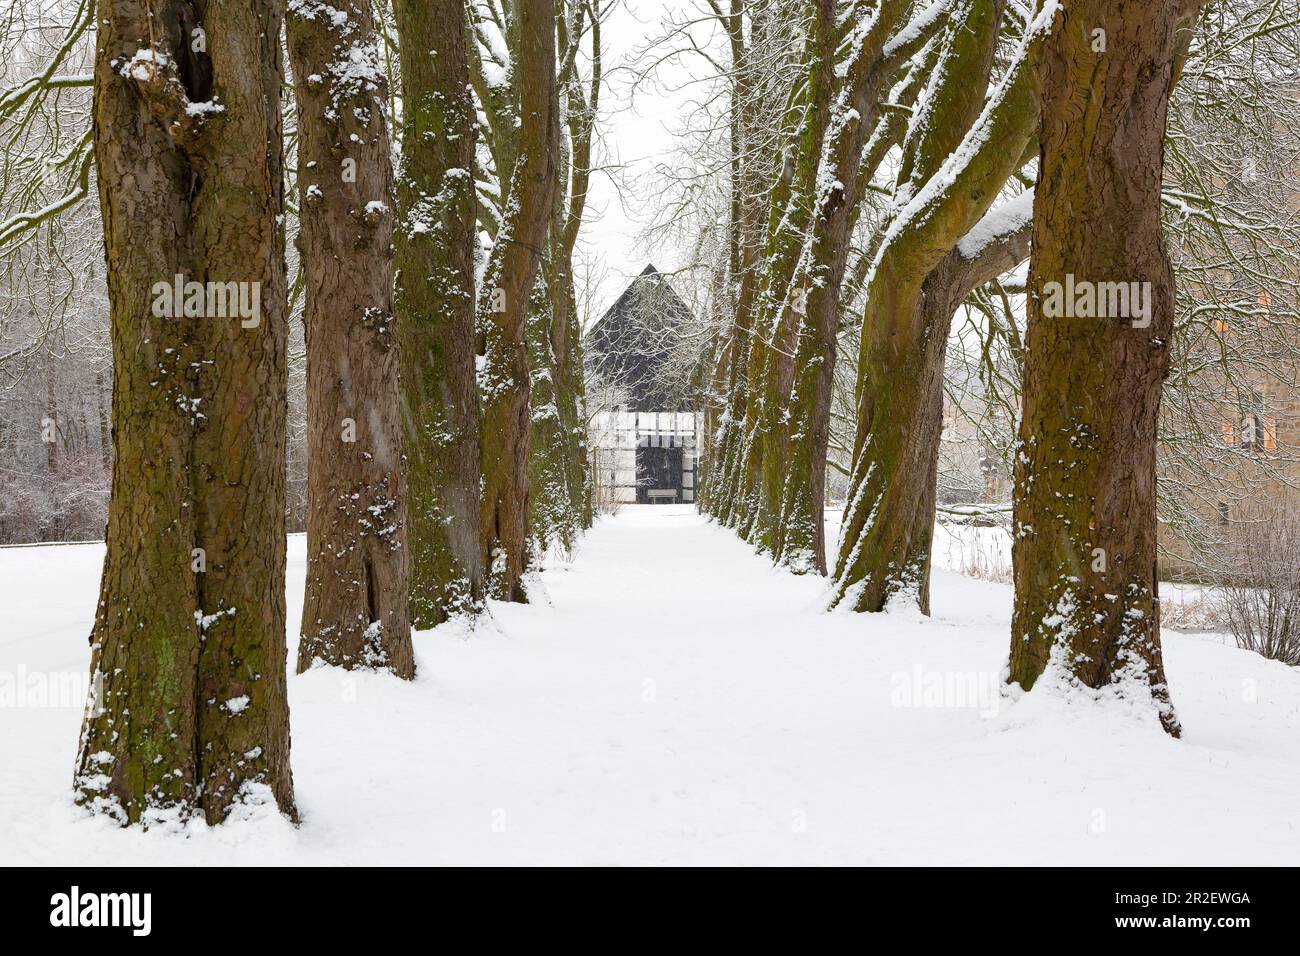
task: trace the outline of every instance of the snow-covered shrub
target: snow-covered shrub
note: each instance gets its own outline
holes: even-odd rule
[[[1170,595],[1161,594],[1161,621],[1162,627],[1178,630],[1218,630],[1224,628],[1223,617],[1219,603],[1213,595],[1200,591],[1191,592],[1179,590]]]

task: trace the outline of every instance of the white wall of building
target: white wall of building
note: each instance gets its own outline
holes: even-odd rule
[[[692,412],[635,412],[611,411],[597,413],[592,420],[590,438],[598,499],[619,503],[635,503],[637,488],[636,449],[642,445],[673,444],[684,448],[683,460],[682,501],[694,502],[696,466],[702,415]]]

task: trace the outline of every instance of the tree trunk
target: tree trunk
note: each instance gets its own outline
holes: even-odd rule
[[[864,157],[868,131],[874,126],[880,89],[893,64],[882,54],[887,40],[904,9],[901,4],[886,4],[856,50],[835,101],[829,136],[817,165],[815,211],[793,287],[803,300],[802,330],[786,350],[797,352],[791,365],[798,379],[781,382],[781,391],[766,401],[777,400],[784,416],[770,426],[769,449],[765,454],[763,500],[772,527],[765,532],[774,558],[798,574],[810,571],[825,574],[824,519],[825,467],[841,293],[852,232],[862,192],[861,181],[870,181],[876,166],[863,167],[864,160],[881,160],[886,150],[877,148]],[[823,57],[830,63],[836,51],[830,22],[826,24]]]
[[[394,9],[400,44],[403,111],[402,164],[397,185],[399,227],[396,231],[397,292],[396,301],[401,358],[401,402],[407,474],[412,623],[419,628],[434,627],[454,614],[475,613],[483,600],[483,560],[479,534],[479,406],[475,367],[474,262],[476,238],[473,168],[476,129],[469,80],[465,0],[397,0]]]
[[[794,373],[793,356],[802,307],[802,295],[792,287],[805,239],[813,221],[820,155],[829,117],[835,78],[835,6],[832,0],[806,0],[805,9],[809,24],[804,44],[805,81],[798,84],[786,109],[782,132],[790,131],[787,149],[778,156],[760,267],[750,262],[742,278],[741,298],[751,310],[749,348],[745,361],[746,399],[733,472],[729,522],[761,551],[768,550],[778,517],[785,431],[784,424],[785,403]],[[750,197],[763,190],[752,184],[752,172],[745,177]]]
[[[1041,151],[1034,215],[1023,408],[1015,470],[1013,562],[1016,594],[1008,678],[1028,690],[1045,677],[1061,685],[1150,692],[1163,727],[1176,737],[1180,731],[1166,685],[1161,655],[1156,567],[1155,452],[1162,383],[1169,370],[1174,301],[1173,276],[1162,238],[1160,218],[1164,135],[1172,80],[1178,1],[1072,0],[1053,27],[1045,46],[1042,68]],[[1107,308],[1103,317],[1082,298],[1101,283],[1131,283],[1150,308]],[[1077,301],[1064,300],[1054,282],[1081,291]]]
[[[578,72],[572,69],[566,90],[566,116],[571,148],[567,210],[557,242],[560,251],[555,260],[555,276],[550,285],[556,318],[555,333],[560,420],[568,436],[567,477],[572,500],[570,506],[581,530],[591,528],[593,520],[591,478],[588,467],[584,352],[573,270],[573,253],[583,221],[591,171],[592,140],[604,76],[601,46],[601,17],[590,17],[591,45],[588,94],[584,95]],[[586,5],[575,1],[570,8],[575,25],[569,32],[580,34],[586,15]]]
[[[767,130],[757,129],[755,85],[763,63],[755,63],[754,46],[762,44],[764,34],[771,29],[771,14],[761,4],[748,7],[740,0],[731,0],[727,14],[718,18],[728,36],[732,73],[729,114],[729,154],[728,291],[734,299],[733,315],[721,364],[726,386],[725,407],[710,430],[713,434],[709,486],[703,498],[712,515],[725,525],[735,527],[744,509],[743,499],[748,491],[741,476],[744,466],[746,437],[750,430],[750,367],[755,335],[753,326],[760,275],[758,265],[766,235],[765,225],[769,208],[784,202],[783,195],[767,200],[768,173],[772,167],[763,142],[775,140]],[[748,31],[744,28],[747,16],[750,22]]]
[[[526,342],[530,365],[531,432],[528,467],[529,533],[536,553],[541,554],[554,545],[566,554],[571,551],[579,532],[577,516],[571,511],[572,497],[569,486],[568,439],[560,411],[561,396],[559,348],[564,344],[556,341],[555,333],[564,328],[565,315],[556,313],[557,300],[552,287],[562,278],[557,268],[557,248],[550,243],[540,276],[535,280],[526,326]]]
[[[944,360],[951,316],[968,290],[961,287],[969,276],[964,257],[954,254],[960,240],[979,222],[1019,164],[1037,120],[1033,37],[1023,37],[1009,74],[985,104],[985,94],[1002,21],[1002,0],[963,0],[952,10],[937,71],[940,82],[922,107],[905,148],[896,193],[914,197],[897,212],[872,265],[859,359],[858,412],[853,468],[835,572],[834,605],[848,600],[856,611],[880,612],[895,596],[905,595],[927,614],[938,446],[941,434]]]
[[[519,148],[505,202],[505,215],[493,247],[479,302],[479,321],[483,333],[481,385],[483,400],[481,447],[482,490],[479,531],[490,593],[502,600],[527,601],[522,579],[527,559],[528,473],[530,430],[529,364],[524,341],[529,300],[547,232],[557,160],[557,124],[552,121],[556,58],[554,0],[536,0],[519,5],[519,44],[516,81],[519,92]]]
[[[570,256],[562,275],[556,277],[559,300],[555,306],[557,313],[563,315],[563,340],[559,345],[557,385],[560,397],[560,419],[568,437],[567,481],[571,496],[570,508],[582,530],[591,529],[593,522],[593,498],[588,458],[586,398],[584,376],[585,358]]]
[[[552,192],[545,253],[531,294],[525,334],[530,367],[531,434],[529,449],[529,534],[538,555],[556,545],[564,554],[572,551],[581,527],[581,520],[574,508],[575,496],[570,484],[573,416],[572,379],[569,370],[569,303],[565,293],[571,251],[564,243],[568,156],[560,137],[559,83],[552,85],[551,122],[556,124],[551,136],[559,147]],[[560,44],[566,48],[570,46],[569,23],[562,14],[556,19]]]
[[[592,519],[587,474],[581,336],[571,269],[571,250],[564,246],[560,229],[553,228],[543,275],[537,280],[534,293],[536,315],[529,316],[528,345],[533,368],[532,384],[533,432],[530,455],[531,534],[541,550],[555,543],[569,552],[581,531],[590,527]]]
[[[894,595],[905,592],[914,596],[919,611],[929,614],[930,559],[935,514],[937,470],[943,422],[943,381],[947,340],[953,314],[973,289],[1020,264],[1028,253],[1029,233],[1027,219],[990,241],[974,259],[954,248],[926,277],[916,308],[916,327],[922,331],[921,340],[903,355],[890,354],[873,369],[869,427],[859,426],[872,436],[862,459],[880,468],[866,478],[860,488],[875,496],[876,520],[858,540],[857,568],[869,567],[868,561],[888,558],[891,562],[858,580],[853,606],[860,611],[880,611]],[[880,383],[887,377],[894,387],[886,388]]]
[[[114,361],[112,493],[100,598],[91,639],[92,694],[87,706],[74,785],[79,802],[128,823],[202,812],[211,824],[223,820],[235,803],[274,801],[285,814],[294,815],[285,678],[285,531],[286,297],[283,237],[280,30],[283,10],[278,0],[207,3],[200,23],[191,4],[175,0],[100,0],[95,75],[95,152],[105,239]],[[213,294],[188,299],[173,318],[168,288],[178,275]],[[230,316],[231,290],[246,308]]]
[[[54,385],[53,372],[53,356],[46,354],[45,365],[46,416],[49,420],[50,438],[46,443],[46,478],[52,480],[57,476],[59,469],[59,445],[64,439]]]
[[[298,668],[301,673],[318,661],[339,666],[385,668],[406,679],[415,676],[408,607],[408,546],[398,378],[398,354],[393,312],[393,188],[389,141],[384,114],[387,86],[370,0],[335,0],[336,17],[313,7],[292,7],[286,28],[296,82],[300,215],[299,249],[305,283],[304,325],[307,349],[308,555]]]
[[[833,189],[823,193],[822,221],[813,236],[810,260],[814,265],[808,274],[824,276],[822,284],[815,284],[809,289],[806,314],[794,364],[798,372],[790,399],[790,419],[798,424],[789,438],[780,520],[773,549],[774,558],[795,573],[827,573],[825,537],[825,493],[835,367],[838,357],[839,316],[858,298],[865,283],[872,252],[861,252],[851,272],[847,271],[848,240],[833,240],[842,228],[847,238],[852,236],[861,207],[862,184],[869,183],[892,148],[900,145],[907,126],[902,112],[895,111],[880,120],[867,143],[854,146],[861,158],[856,171],[850,167],[834,179],[845,185],[840,195]],[[915,63],[891,93],[894,103],[910,109],[924,87],[928,61]],[[839,130],[829,153],[837,167],[853,158],[848,129]]]

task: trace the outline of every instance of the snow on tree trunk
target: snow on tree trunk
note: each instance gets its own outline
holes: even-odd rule
[[[1024,395],[1015,470],[1013,559],[1015,594],[1009,678],[1029,690],[1041,682],[1069,688],[1106,688],[1123,696],[1150,695],[1165,731],[1180,735],[1162,665],[1156,561],[1156,439],[1162,384],[1169,370],[1175,289],[1160,222],[1164,143],[1179,4],[1176,0],[1136,4],[1072,0],[1051,28],[1042,63],[1041,152],[1034,211]]]
[[[587,489],[585,420],[580,411],[583,406],[582,353],[571,270],[571,250],[564,248],[560,231],[554,224],[542,274],[536,282],[527,333],[532,374],[532,439],[530,451],[530,533],[541,551],[555,544],[567,552],[572,549],[580,532],[592,524],[591,506]]]
[[[584,217],[592,164],[592,139],[604,80],[600,15],[588,17],[586,3],[570,0],[568,18],[560,21],[574,44],[580,41],[585,23],[590,27],[589,81],[585,92],[577,70],[572,69],[565,85],[565,113],[569,138],[568,186],[567,203],[557,203],[558,214],[552,224],[552,244],[558,250],[551,260],[549,285],[555,317],[553,331],[557,361],[556,383],[560,421],[566,437],[566,478],[571,498],[569,506],[579,529],[590,529],[593,521],[592,489],[588,466],[584,352],[573,270],[573,255]]]
[[[579,531],[578,517],[572,510],[573,497],[569,484],[569,438],[560,411],[559,357],[555,333],[565,317],[556,313],[556,299],[551,285],[562,278],[556,271],[557,250],[552,243],[548,248],[541,274],[534,284],[526,327],[526,338],[530,369],[531,436],[528,465],[529,503],[529,534],[539,555],[554,545],[566,553],[572,549]]]
[[[561,140],[558,124],[552,135],[560,145],[544,260],[532,294],[526,334],[531,371],[532,433],[529,458],[530,535],[539,554],[554,546],[570,553],[581,530],[590,523],[589,510],[584,504],[585,448],[579,443],[578,390],[574,359],[579,353],[571,272],[573,246],[580,226],[590,159],[590,125],[577,71],[572,65],[584,30],[585,8],[578,4],[557,18],[558,43],[567,74],[553,86],[552,122],[560,123],[560,94],[563,87],[570,140]],[[597,51],[593,84],[599,85],[599,56]]]
[[[414,627],[430,628],[457,614],[475,614],[484,598],[483,555],[479,534],[479,403],[476,379],[474,258],[476,248],[474,166],[475,124],[470,84],[464,0],[399,0],[393,7],[400,44],[403,115],[402,161],[397,182],[398,224],[396,231],[396,310],[400,343],[402,420],[407,463],[411,614]]]
[[[904,595],[928,614],[929,571],[938,449],[942,426],[944,355],[952,313],[970,289],[961,287],[974,275],[954,252],[962,238],[979,223],[1021,161],[1037,120],[1033,34],[1020,40],[1006,76],[986,102],[984,95],[1001,27],[1003,6],[1000,0],[963,0],[951,12],[933,85],[916,110],[895,189],[899,208],[887,225],[870,273],[859,361],[857,424],[849,495],[835,568],[834,606],[847,601],[857,611],[881,611],[896,595]]]
[[[283,230],[280,27],[283,13],[279,0],[207,4],[201,23],[188,2],[100,0],[95,71],[95,152],[105,239],[114,363],[112,495],[99,603],[91,637],[92,690],[82,729],[74,787],[78,802],[128,823],[201,814],[212,824],[224,820],[238,802],[270,802],[294,816],[285,667],[285,461],[287,304]]]
[[[725,383],[724,410],[706,427],[712,444],[706,457],[711,461],[701,502],[724,525],[737,527],[747,511],[749,489],[743,478],[747,437],[752,430],[751,384],[758,381],[749,368],[763,356],[755,351],[754,323],[760,284],[770,272],[763,255],[770,230],[769,215],[783,211],[793,165],[781,160],[781,171],[769,196],[770,172],[777,159],[775,145],[781,142],[760,121],[767,106],[760,101],[761,74],[774,64],[769,38],[774,32],[774,11],[770,5],[733,3],[719,20],[728,37],[732,70],[729,115],[730,212],[728,226],[728,286],[735,303],[727,339],[723,345],[718,377]],[[787,104],[782,127],[783,131],[798,117],[820,123],[821,117],[814,118]],[[805,0],[806,7],[819,0]]]
[[[794,372],[793,355],[803,299],[792,287],[793,276],[812,220],[817,190],[818,163],[829,116],[834,81],[835,5],[827,0],[808,0],[805,12],[808,24],[802,52],[804,75],[786,106],[782,129],[787,132],[784,150],[774,158],[776,175],[771,186],[767,223],[759,246],[763,256],[747,266],[741,278],[740,303],[746,314],[748,351],[743,360],[745,397],[732,427],[735,449],[728,464],[728,489],[724,520],[761,550],[767,550],[777,517],[784,434],[784,404]]]
[[[904,10],[903,4],[883,4],[876,18],[858,40],[837,95],[823,153],[817,165],[815,210],[788,297],[799,300],[802,324],[797,340],[787,348],[797,351],[791,364],[795,380],[780,383],[782,391],[765,401],[775,400],[783,410],[782,418],[769,431],[764,460],[761,512],[772,526],[762,531],[774,558],[796,573],[826,573],[824,538],[824,485],[839,309],[850,240],[862,191],[862,179],[870,179],[885,149],[873,149],[864,156],[868,133],[876,126],[877,104],[885,78],[896,68],[895,55],[885,56],[886,42]],[[827,44],[823,56],[833,57],[834,44]]]
[[[478,317],[483,341],[479,385],[483,403],[481,442],[482,489],[479,530],[490,592],[501,600],[526,601],[522,577],[527,561],[528,481],[530,429],[529,366],[525,343],[525,328],[531,294],[546,237],[557,161],[556,124],[553,120],[556,53],[554,0],[538,0],[520,5],[518,12],[519,49],[515,81],[519,94],[519,148],[506,196],[504,211],[479,298]]]
[[[389,142],[384,111],[388,85],[369,0],[336,0],[333,7],[291,4],[287,26],[288,45],[296,82],[300,218],[298,242],[305,287],[308,463],[307,568],[298,668],[302,672],[318,661],[344,667],[381,667],[408,679],[415,675],[410,635],[407,525],[398,377],[398,352],[393,310],[393,186]]]

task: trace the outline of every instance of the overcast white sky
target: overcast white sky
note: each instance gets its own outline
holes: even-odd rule
[[[639,89],[635,97],[631,96],[629,67],[636,50],[660,30],[660,22],[667,12],[689,8],[689,0],[624,0],[602,27],[603,62],[609,81],[602,89],[596,164],[622,164],[621,171],[611,174],[595,171],[590,184],[586,219],[581,232],[575,266],[579,298],[584,296],[583,260],[590,261],[593,274],[604,273],[591,287],[589,318],[594,322],[649,261],[665,272],[679,266],[683,255],[674,247],[644,248],[640,242],[641,234],[654,213],[655,191],[649,175],[656,159],[666,158],[676,146],[675,132],[692,95],[689,89],[671,90],[690,78],[680,66],[659,73],[663,82]]]

